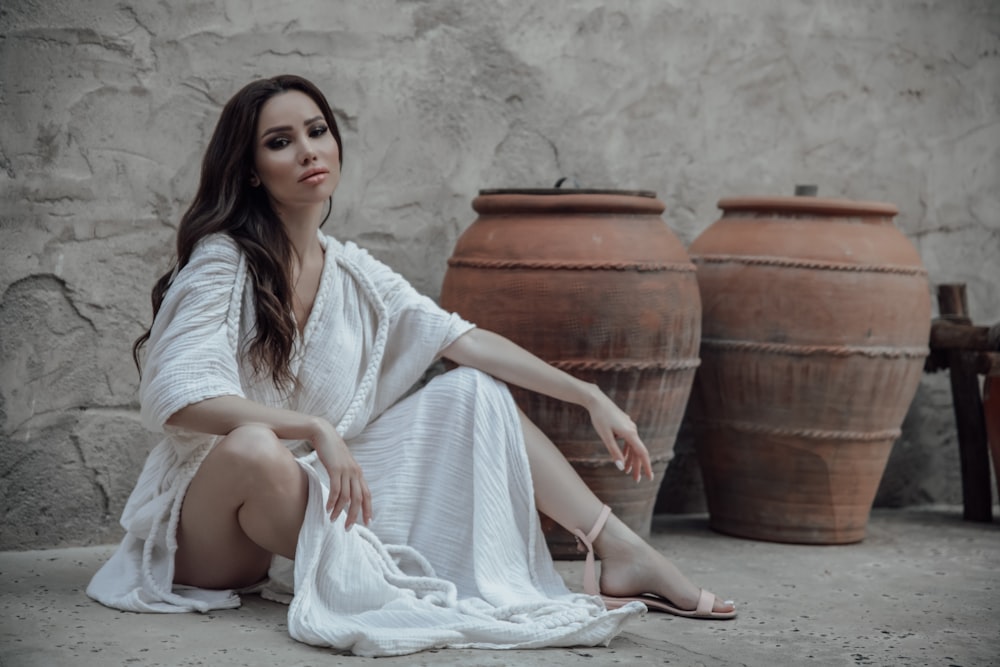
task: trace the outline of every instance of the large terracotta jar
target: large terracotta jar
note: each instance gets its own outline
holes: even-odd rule
[[[655,481],[637,483],[616,469],[583,408],[511,386],[517,404],[556,444],[594,492],[639,534],[648,535],[659,483],[668,464],[698,363],[701,311],[694,269],[681,243],[663,221],[664,204],[649,192],[554,190],[483,190],[472,204],[479,217],[458,239],[444,278],[440,303],[481,327],[500,333],[571,375],[597,384],[634,419],[652,457]],[[555,558],[578,558],[574,537],[543,516],[547,541]]]
[[[702,365],[695,382],[690,413],[696,428],[696,447],[704,479],[711,527],[728,534],[770,541],[831,544],[863,540],[871,506],[888,457],[917,388],[928,349],[931,309],[928,282],[916,249],[892,223],[898,210],[891,204],[805,197],[723,199],[718,203],[724,214],[688,248],[697,269],[703,307]]]

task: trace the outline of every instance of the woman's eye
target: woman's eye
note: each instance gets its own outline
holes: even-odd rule
[[[310,133],[310,137],[316,137],[325,134],[328,130],[327,126],[323,125],[318,125],[311,128]]]
[[[277,137],[268,141],[266,144],[267,147],[273,150],[277,150],[285,147],[290,143],[288,139],[283,137]]]

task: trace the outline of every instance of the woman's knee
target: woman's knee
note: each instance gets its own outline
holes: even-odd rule
[[[244,480],[258,482],[273,478],[279,478],[291,472],[297,472],[298,468],[293,455],[271,429],[260,426],[242,426],[232,431],[216,444],[206,461],[235,475]]]

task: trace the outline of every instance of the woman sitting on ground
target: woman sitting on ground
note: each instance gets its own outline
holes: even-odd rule
[[[177,261],[153,289],[154,322],[134,350],[148,344],[140,392],[143,423],[168,435],[151,453],[122,517],[127,537],[87,590],[103,604],[135,611],[200,611],[239,605],[236,593],[254,587],[281,596],[282,567],[294,567],[294,584],[284,574],[284,594],[295,592],[288,627],[297,639],[381,656],[443,645],[501,647],[608,643],[627,618],[651,609],[692,617],[732,618],[735,608],[691,584],[678,569],[605,508],[546,436],[515,407],[505,382],[583,406],[616,465],[636,481],[653,476],[649,456],[632,420],[596,387],[560,372],[506,339],[448,314],[363,250],[320,233],[339,180],[343,158],[341,139],[329,104],[314,84],[296,76],[280,76],[252,82],[227,102],[204,157],[199,188],[177,231]],[[575,533],[590,552],[584,595],[569,593],[555,571],[541,534],[536,509]],[[431,363],[442,356],[460,367],[405,395]],[[593,551],[603,561],[599,580],[593,574]]]

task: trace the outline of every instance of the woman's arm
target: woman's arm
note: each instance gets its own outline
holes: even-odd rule
[[[242,426],[260,426],[270,429],[279,439],[302,440],[310,442],[330,476],[330,492],[326,508],[334,519],[342,510],[348,510],[346,527],[353,525],[359,514],[365,524],[371,523],[371,495],[360,468],[342,438],[327,420],[286,409],[269,407],[238,396],[220,396],[193,403],[179,410],[168,418],[166,424],[192,431],[217,435],[225,435]]]
[[[197,432],[224,436],[239,427],[252,425],[263,426],[273,431],[278,438],[294,440],[311,440],[320,432],[322,419],[285,409],[268,407],[238,396],[219,396],[188,405],[174,413],[167,421],[168,425],[178,427]]]
[[[644,472],[652,479],[653,475],[648,452],[638,435],[634,422],[622,411],[594,384],[584,382],[550,365],[508,339],[489,331],[477,328],[464,334],[442,352],[442,356],[458,364],[475,368],[508,383],[586,408],[598,434],[618,466],[638,481]],[[624,450],[618,446],[617,438],[624,442]]]

